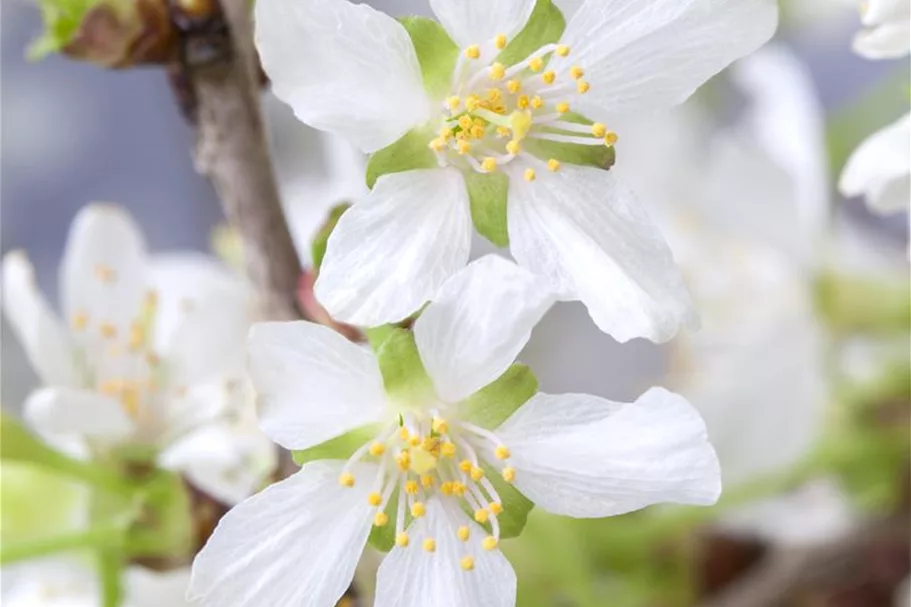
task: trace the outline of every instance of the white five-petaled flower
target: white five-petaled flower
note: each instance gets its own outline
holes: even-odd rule
[[[659,502],[712,504],[721,491],[718,463],[699,415],[683,398],[661,389],[652,389],[632,405],[580,394],[550,395],[537,393],[504,420],[483,422],[470,398],[504,374],[528,339],[532,328],[551,304],[535,277],[500,257],[488,256],[473,263],[448,281],[413,326],[414,347],[431,385],[425,392],[389,392],[376,357],[325,327],[305,322],[256,325],[249,340],[249,367],[259,396],[262,429],[288,449],[307,449],[363,427],[372,430],[347,461],[318,460],[305,464],[299,472],[235,507],[221,522],[194,564],[189,596],[220,607],[330,607],[347,587],[373,527],[394,531],[395,546],[378,570],[376,607],[434,605],[440,607],[508,607],[515,604],[516,575],[498,548],[501,530],[521,494],[550,512],[577,517],[602,517],[631,511]]]
[[[245,284],[210,258],[194,254],[148,257],[141,233],[127,214],[114,206],[92,205],[82,210],[73,222],[60,271],[60,296],[67,323],[61,322],[37,288],[33,269],[23,252],[10,252],[3,260],[4,311],[45,387],[31,394],[24,407],[27,420],[45,439],[78,456],[127,452],[156,458],[161,465],[184,472],[199,486],[220,500],[236,503],[256,490],[270,469],[275,449],[250,421],[243,372],[243,344],[252,318]]]
[[[369,326],[400,320],[415,311],[468,260],[473,214],[497,213],[491,209],[472,209],[466,178],[498,171],[508,176],[506,223],[511,252],[520,265],[546,280],[562,299],[583,301],[598,326],[621,341],[643,336],[659,342],[670,338],[681,324],[696,321],[689,299],[666,243],[631,193],[607,170],[561,162],[544,151],[556,144],[613,146],[618,136],[607,127],[620,115],[668,107],[684,100],[707,79],[769,38],[777,22],[776,3],[770,0],[588,0],[571,17],[559,42],[544,45],[509,65],[498,62],[500,54],[522,31],[535,8],[536,0],[431,0],[431,6],[459,51],[447,91],[427,93],[415,47],[403,24],[369,7],[340,0],[262,0],[256,4],[257,45],[274,90],[307,124],[345,136],[367,153],[383,149],[410,131],[425,133],[439,167],[409,170],[380,177],[371,193],[343,216],[332,236],[316,288],[317,299],[340,321]],[[586,117],[584,124],[572,121],[570,111]]]
[[[911,52],[911,5],[905,0],[864,0],[860,3],[862,23],[865,29],[855,36],[853,45],[855,52],[870,59],[885,59],[902,57]]]

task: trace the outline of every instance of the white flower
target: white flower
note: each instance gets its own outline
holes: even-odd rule
[[[865,28],[855,37],[853,45],[855,52],[870,59],[883,59],[903,57],[911,51],[911,5],[905,0],[862,0],[861,5],[862,22]]]
[[[864,195],[869,209],[880,214],[888,214],[908,209],[911,198],[911,129],[911,114],[907,114],[898,121],[873,134],[862,143],[849,159],[844,169],[839,182],[839,191],[849,197]]]
[[[103,603],[97,573],[77,559],[61,560],[47,559],[4,570],[3,603],[4,607],[97,607]],[[123,607],[180,607],[188,604],[184,598],[190,571],[185,568],[162,573],[156,572],[139,567],[131,567],[125,572],[123,581],[125,594]]]
[[[92,205],[79,212],[72,225],[60,271],[60,296],[66,323],[61,321],[38,290],[32,267],[23,252],[11,252],[3,260],[4,311],[45,387],[34,392],[25,403],[25,417],[37,432],[53,443],[80,456],[125,452],[153,457],[175,469],[184,470],[200,486],[225,501],[236,501],[255,491],[264,479],[236,473],[240,460],[261,470],[272,456],[267,438],[249,439],[252,424],[243,424],[243,343],[250,323],[247,292],[242,282],[209,258],[191,254],[148,258],[141,233],[125,212],[113,206]]]
[[[378,570],[376,607],[434,606],[514,606],[516,581],[513,570],[498,549],[501,528],[518,513],[521,494],[550,512],[577,517],[602,517],[631,511],[659,502],[712,504],[720,492],[718,464],[697,412],[679,396],[653,388],[635,403],[625,404],[580,394],[552,395],[537,393],[506,419],[491,420],[491,409],[473,410],[471,397],[503,375],[552,301],[541,292],[534,277],[501,258],[488,255],[450,279],[414,325],[413,341],[431,387],[409,399],[383,389],[387,383],[374,356],[324,327],[305,322],[256,325],[250,334],[249,353],[252,379],[259,392],[263,430],[288,449],[304,450],[367,425],[371,429],[349,460],[307,462],[298,473],[237,506],[223,520],[195,561],[189,596],[217,606],[330,607],[347,588],[372,527],[393,531],[396,545]]]
[[[681,324],[696,321],[690,303],[665,242],[630,192],[607,170],[557,161],[552,150],[568,146],[588,152],[613,145],[617,136],[606,127],[620,114],[649,111],[679,103],[731,61],[754,50],[772,34],[777,21],[776,5],[771,0],[656,0],[636,2],[587,1],[574,13],[558,43],[544,45],[506,66],[496,60],[523,29],[535,7],[535,0],[431,0],[431,6],[458,49],[452,75],[444,74],[444,90],[427,92],[416,48],[403,24],[369,7],[340,0],[262,1],[256,3],[257,45],[274,90],[304,123],[345,136],[367,153],[383,149],[411,131],[430,158],[431,167],[380,176],[371,193],[344,215],[332,236],[316,288],[317,298],[339,321],[370,326],[403,319],[417,309],[468,260],[473,218],[506,215],[497,224],[518,263],[548,281],[563,299],[583,301],[598,327],[622,341],[642,336],[659,341],[669,339]],[[500,206],[472,185],[478,178],[502,172],[509,181]],[[565,119],[569,109],[595,121],[582,124]],[[561,25],[555,17],[547,27]]]

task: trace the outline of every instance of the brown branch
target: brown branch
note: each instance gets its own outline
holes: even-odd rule
[[[277,185],[268,150],[260,107],[257,65],[253,41],[250,3],[246,0],[221,0],[221,6],[227,28],[224,52],[194,66],[192,56],[184,66],[192,92],[197,126],[196,169],[213,183],[229,221],[240,235],[247,274],[261,296],[264,316],[276,320],[289,320],[300,316],[295,305],[295,295],[301,272],[301,267],[282,209]]]

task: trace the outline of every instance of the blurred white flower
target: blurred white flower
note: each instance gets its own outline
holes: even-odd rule
[[[906,0],[862,0],[860,6],[862,22],[865,29],[854,38],[853,48],[858,54],[871,59],[885,59],[902,57],[911,52],[911,4]]]
[[[375,356],[325,327],[307,322],[260,324],[251,331],[249,354],[252,379],[259,393],[263,429],[287,449],[304,450],[365,426],[372,436],[345,461],[320,460],[306,463],[299,472],[229,511],[194,562],[190,596],[217,607],[332,605],[348,586],[372,528],[394,524],[395,545],[377,573],[376,607],[428,604],[440,607],[512,607],[515,603],[516,575],[498,548],[501,532],[523,500],[516,491],[549,512],[584,518],[611,516],[661,502],[712,504],[720,493],[718,464],[698,414],[683,398],[661,389],[650,390],[632,405],[579,394],[551,395],[540,393],[496,419],[490,407],[472,408],[471,398],[507,372],[535,325],[552,302],[533,275],[496,256],[486,256],[451,278],[414,324],[415,379],[429,375],[427,383],[388,393]]]
[[[911,114],[907,114],[896,122],[873,134],[862,143],[849,159],[840,178],[839,187],[842,194],[848,197],[864,196],[868,206],[872,211],[881,214],[887,214],[907,210],[911,201]]]
[[[3,607],[97,607],[102,604],[102,596],[97,573],[88,566],[86,556],[86,563],[76,559],[60,560],[43,560],[19,566],[13,571],[4,570]],[[189,578],[189,569],[185,568],[163,573],[156,572],[139,567],[131,567],[124,574],[124,595],[123,607],[181,607],[190,604],[184,599]]]
[[[30,395],[23,410],[29,424],[50,442],[80,456],[119,454],[155,458],[161,463],[184,472],[219,499],[234,502],[257,490],[274,455],[266,437],[255,438],[243,376],[243,346],[251,320],[250,299],[244,283],[213,260],[196,254],[149,257],[140,231],[123,209],[105,205],[89,205],[74,218],[60,270],[60,296],[66,323],[61,322],[37,288],[32,266],[22,251],[10,252],[3,260],[4,312],[45,386]],[[258,471],[252,475],[243,473],[249,468]]]

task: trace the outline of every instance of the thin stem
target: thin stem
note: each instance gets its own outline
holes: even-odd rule
[[[118,547],[122,544],[124,535],[123,529],[117,526],[105,525],[70,534],[20,542],[5,542],[0,548],[0,565],[5,565],[17,561],[36,558],[59,552],[81,549],[110,549]]]

